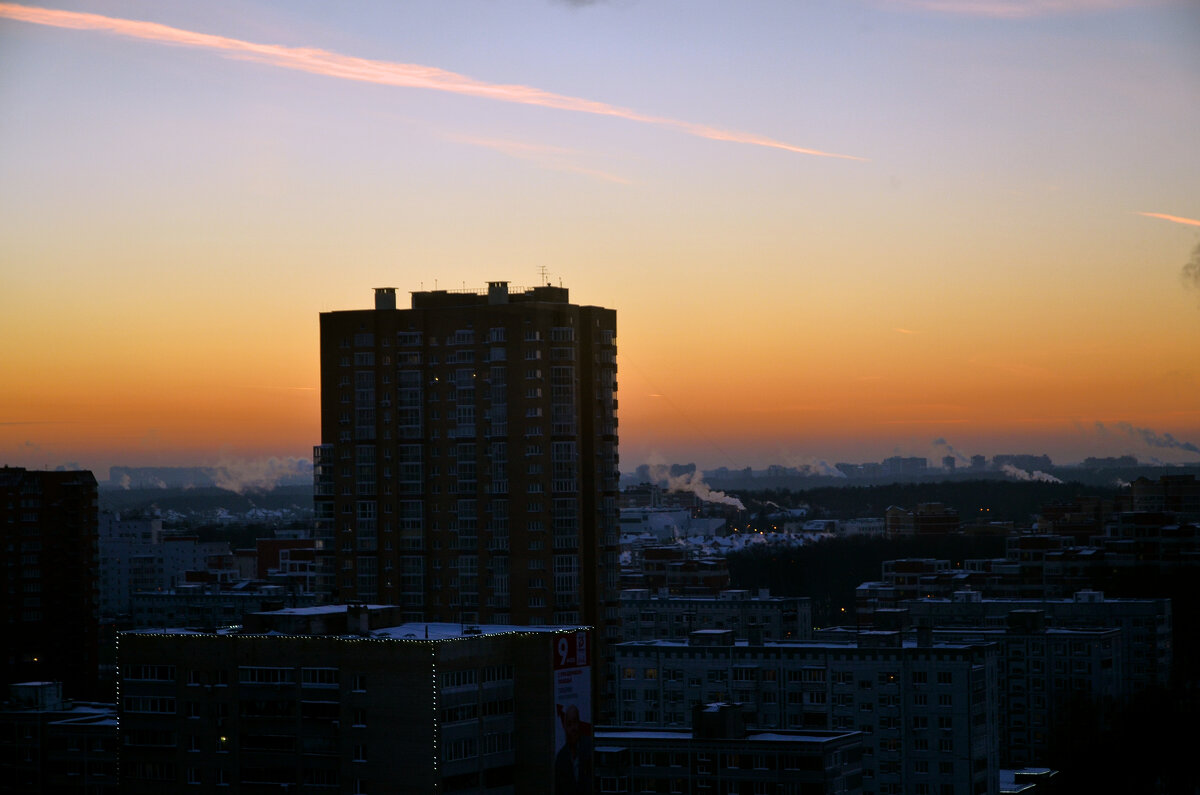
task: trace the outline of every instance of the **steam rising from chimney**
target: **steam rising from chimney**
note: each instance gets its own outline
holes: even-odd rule
[[[1200,447],[1190,442],[1177,440],[1169,433],[1158,434],[1151,429],[1137,427],[1127,422],[1112,423],[1111,427],[1120,431],[1131,438],[1138,440],[1150,447],[1181,450],[1200,454]],[[1100,434],[1105,435],[1109,434],[1109,427],[1098,421],[1094,424]]]
[[[1200,243],[1197,243],[1188,262],[1183,267],[1181,273],[1181,278],[1187,287],[1200,290]]]
[[[942,436],[930,442],[935,451],[941,452],[942,451],[951,456],[957,461],[964,464],[969,464],[969,457],[959,452]]]
[[[653,482],[666,482],[668,491],[677,492],[690,492],[696,495],[702,501],[729,505],[735,507],[739,510],[745,510],[744,504],[738,499],[720,491],[711,489],[703,480],[703,474],[697,470],[673,477],[668,466],[661,464],[652,464],[650,468],[650,475]]]
[[[1059,478],[1039,470],[1031,473],[1010,464],[1004,464],[1001,469],[1007,475],[1017,480],[1052,483],[1064,483]]]
[[[241,494],[248,492],[272,490],[283,478],[299,475],[311,474],[311,462],[306,459],[291,457],[281,459],[273,457],[257,460],[221,459],[213,470],[214,486]]]

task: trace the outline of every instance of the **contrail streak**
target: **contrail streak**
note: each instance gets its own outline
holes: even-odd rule
[[[1157,218],[1170,221],[1181,224],[1196,226],[1200,226],[1200,220],[1158,213],[1138,212],[1137,214],[1148,217]]]
[[[799,147],[756,134],[722,129],[706,125],[650,115],[605,103],[544,91],[530,86],[490,83],[430,66],[364,59],[315,48],[298,48],[252,42],[180,29],[156,23],[110,17],[88,13],[30,7],[9,3],[0,3],[0,17],[60,28],[99,31],[157,43],[215,50],[233,57],[330,77],[394,86],[435,90],[503,101],[619,118],[673,129],[702,138],[768,147],[802,154],[862,161],[866,158]]]

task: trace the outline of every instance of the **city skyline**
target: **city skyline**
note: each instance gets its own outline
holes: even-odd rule
[[[371,287],[411,290],[481,288],[488,280],[562,284],[575,302],[617,309],[622,470],[646,461],[740,468],[947,454],[941,438],[963,454],[1048,453],[1057,463],[1122,453],[1172,463],[1197,460],[1200,308],[1200,166],[1189,132],[1200,126],[1200,8],[1179,2],[968,0],[787,4],[580,2],[363,4],[352,13],[312,5],[111,2],[0,5],[0,334],[0,463],[38,468],[76,463],[104,475],[109,465],[263,465],[268,460],[307,459],[320,437],[317,314],[366,308]]]

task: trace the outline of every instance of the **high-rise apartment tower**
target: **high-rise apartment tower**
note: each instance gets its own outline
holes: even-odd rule
[[[0,684],[34,681],[60,681],[68,698],[86,698],[98,695],[99,638],[97,581],[98,485],[91,471],[39,471],[13,467],[0,467],[0,623],[4,639],[0,646]]]
[[[600,646],[615,633],[618,593],[618,484],[615,310],[571,304],[565,287],[509,288],[508,282],[490,282],[486,290],[414,291],[410,309],[397,309],[394,287],[375,290],[375,309],[328,312],[320,315],[322,444],[314,450],[317,529],[325,550],[324,586],[334,600],[403,605],[406,620],[473,623],[593,625]]]

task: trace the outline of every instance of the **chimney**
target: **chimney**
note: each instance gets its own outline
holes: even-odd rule
[[[396,288],[392,287],[375,288],[375,310],[396,310]]]
[[[918,647],[926,648],[932,646],[934,637],[932,621],[928,618],[923,618],[917,622],[916,631],[916,642]]]
[[[489,305],[508,304],[508,281],[488,281],[488,301]]]
[[[346,632],[349,634],[369,635],[370,630],[369,611],[367,604],[348,604],[346,608]]]

